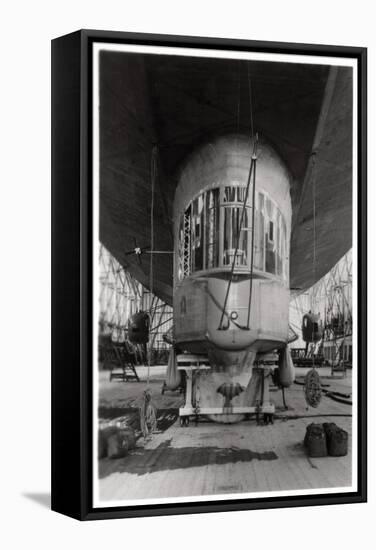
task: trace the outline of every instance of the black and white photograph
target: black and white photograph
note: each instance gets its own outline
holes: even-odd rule
[[[356,493],[358,489],[358,383],[364,365],[358,364],[358,92],[358,64],[352,57],[245,51],[215,48],[93,42],[92,68],[93,234],[93,413],[93,508],[272,498]]]
[[[376,154],[376,34],[371,1],[319,0],[310,4],[295,0],[261,2],[88,0],[55,2],[21,0],[2,4],[0,133],[2,149],[0,194],[1,255],[1,520],[0,547],[9,550],[110,550],[114,548],[142,550],[233,550],[250,547],[265,550],[356,550],[362,541],[372,541],[376,507],[376,372],[372,359],[376,314],[376,255],[372,253],[376,235]]]

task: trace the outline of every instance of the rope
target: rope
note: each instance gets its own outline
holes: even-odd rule
[[[157,424],[156,417],[156,408],[152,402],[150,386],[150,372],[152,349],[152,343],[150,341],[148,358],[147,379],[147,385],[146,389],[143,393],[143,401],[140,410],[140,426],[145,442],[156,429]],[[153,295],[153,269],[154,235],[154,207],[155,185],[157,174],[157,159],[158,151],[157,146],[153,146],[151,158],[151,163],[150,167],[151,173],[151,202],[150,225],[150,240],[151,244],[150,248],[149,281],[149,285],[150,299]],[[152,302],[150,302],[149,319],[152,306]]]
[[[223,330],[222,323],[223,323],[223,319],[226,313],[226,310],[229,293],[232,282],[238,250],[239,249],[240,235],[247,203],[251,178],[252,172],[254,168],[255,162],[254,158],[255,154],[256,146],[256,142],[254,142],[253,154],[252,155],[247,184],[246,189],[245,198],[243,204],[240,222],[238,226],[238,230],[236,246],[232,264],[230,276],[227,288],[221,316],[219,325],[217,330]]]
[[[154,205],[155,187],[155,183],[157,175],[157,157],[158,153],[157,146],[154,146],[152,150],[151,161],[151,202],[150,225],[150,244],[149,286],[150,298],[153,294],[153,283],[154,277],[153,273],[154,231]],[[149,388],[150,380],[150,372],[152,349],[152,345],[150,345],[149,350],[148,359],[147,382],[147,388]]]
[[[252,171],[253,173],[252,207],[251,251],[250,276],[249,303],[248,301],[247,322],[246,327],[240,327],[249,331],[251,305],[252,301],[253,279],[254,251],[254,235],[255,213],[255,198],[256,176],[257,146],[258,138],[257,133],[254,140],[253,110],[252,99],[252,92],[250,72],[250,67],[248,63],[247,67],[249,99],[250,103],[250,117],[251,135],[253,140],[253,150],[247,185],[245,199],[243,205],[240,224],[238,231],[237,241],[229,282],[227,288],[225,300],[218,329],[222,329],[223,320],[226,310],[229,292],[232,282],[240,239],[241,230],[248,197]],[[238,104],[238,127],[239,125],[239,102]],[[239,88],[239,100],[240,98],[240,86]]]
[[[251,253],[250,276],[250,280],[249,297],[247,319],[247,329],[249,329],[250,317],[252,297],[253,283],[253,277],[254,255],[254,236],[255,214],[255,199],[256,177],[256,173],[257,151],[257,145],[258,137],[256,133],[255,150],[252,159],[254,161],[253,178],[252,208],[252,219],[251,242]]]
[[[313,154],[313,180],[312,184],[313,212],[313,271],[314,283],[316,279],[316,168],[316,150]]]
[[[238,74],[238,94],[237,113],[237,132],[239,135],[240,127],[240,97],[241,91],[240,93],[241,87],[241,61],[239,61]]]
[[[155,407],[152,402],[150,390],[146,389],[144,392],[143,403],[140,409],[140,426],[142,434],[145,440],[150,438],[152,434],[157,428],[157,412]]]
[[[247,66],[248,80],[249,97],[250,105],[250,118],[251,132],[251,136],[254,137],[254,133],[253,116],[252,94],[252,90],[250,72],[250,65],[249,62]]]
[[[281,387],[283,403],[285,410],[288,410],[288,406],[286,402],[285,395],[285,389],[283,386]]]
[[[319,405],[322,396],[322,392],[319,374],[315,369],[311,369],[307,374],[305,378],[305,388],[304,386],[305,396],[307,404],[315,408]]]
[[[316,277],[316,168],[316,153],[315,149],[312,153],[312,172],[313,176],[312,181],[312,191],[313,213],[313,249],[312,262],[313,282],[315,285]],[[312,368],[315,369],[315,352],[314,335],[312,330]],[[315,311],[313,299],[313,294],[311,294],[311,310]]]
[[[313,418],[332,417],[352,417],[352,414],[345,414],[347,413],[340,414],[326,413],[324,414],[300,415],[275,415],[274,419],[293,420],[307,418]]]

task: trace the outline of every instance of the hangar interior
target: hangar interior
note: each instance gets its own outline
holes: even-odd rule
[[[98,375],[98,478],[100,499],[104,501],[207,495],[250,494],[263,492],[348,487],[352,486],[352,393],[357,374],[353,367],[352,254],[353,210],[352,199],[353,69],[343,66],[147,54],[104,50],[99,52],[99,128],[100,174],[98,263],[99,267]]]

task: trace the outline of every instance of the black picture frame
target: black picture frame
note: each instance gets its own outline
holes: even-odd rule
[[[367,498],[367,397],[366,346],[367,312],[366,206],[367,202],[366,178],[367,144],[367,48],[178,36],[171,36],[90,30],[82,30],[52,40],[52,510],[80,520],[85,520],[243,510],[365,502]],[[355,58],[358,69],[358,221],[358,363],[363,368],[358,384],[358,490],[354,492],[285,497],[270,497],[216,501],[94,508],[92,502],[92,337],[91,329],[92,325],[92,183],[92,47],[94,42],[228,50],[254,52]]]

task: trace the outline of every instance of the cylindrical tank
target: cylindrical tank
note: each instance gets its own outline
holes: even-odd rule
[[[182,349],[194,353],[207,353],[211,364],[211,372],[200,379],[200,402],[202,406],[217,408],[223,404],[223,396],[216,389],[225,383],[237,383],[246,388],[251,384],[252,366],[257,353],[268,352],[286,346],[289,332],[288,314],[289,304],[289,260],[291,220],[290,178],[285,166],[273,148],[262,140],[257,145],[256,180],[254,194],[252,176],[247,199],[246,194],[254,142],[241,134],[222,137],[196,150],[187,160],[180,173],[173,206],[175,247],[174,264],[174,336],[176,344]],[[256,392],[244,391],[233,397],[232,404],[242,406],[253,405],[246,400]]]
[[[302,323],[302,337],[305,342],[309,343],[314,342],[318,342],[322,337],[322,327],[319,315],[309,312],[303,316]]]
[[[149,339],[149,324],[150,322],[148,313],[141,311],[135,314],[129,319],[128,326],[128,337],[129,341],[133,343],[146,344]]]

